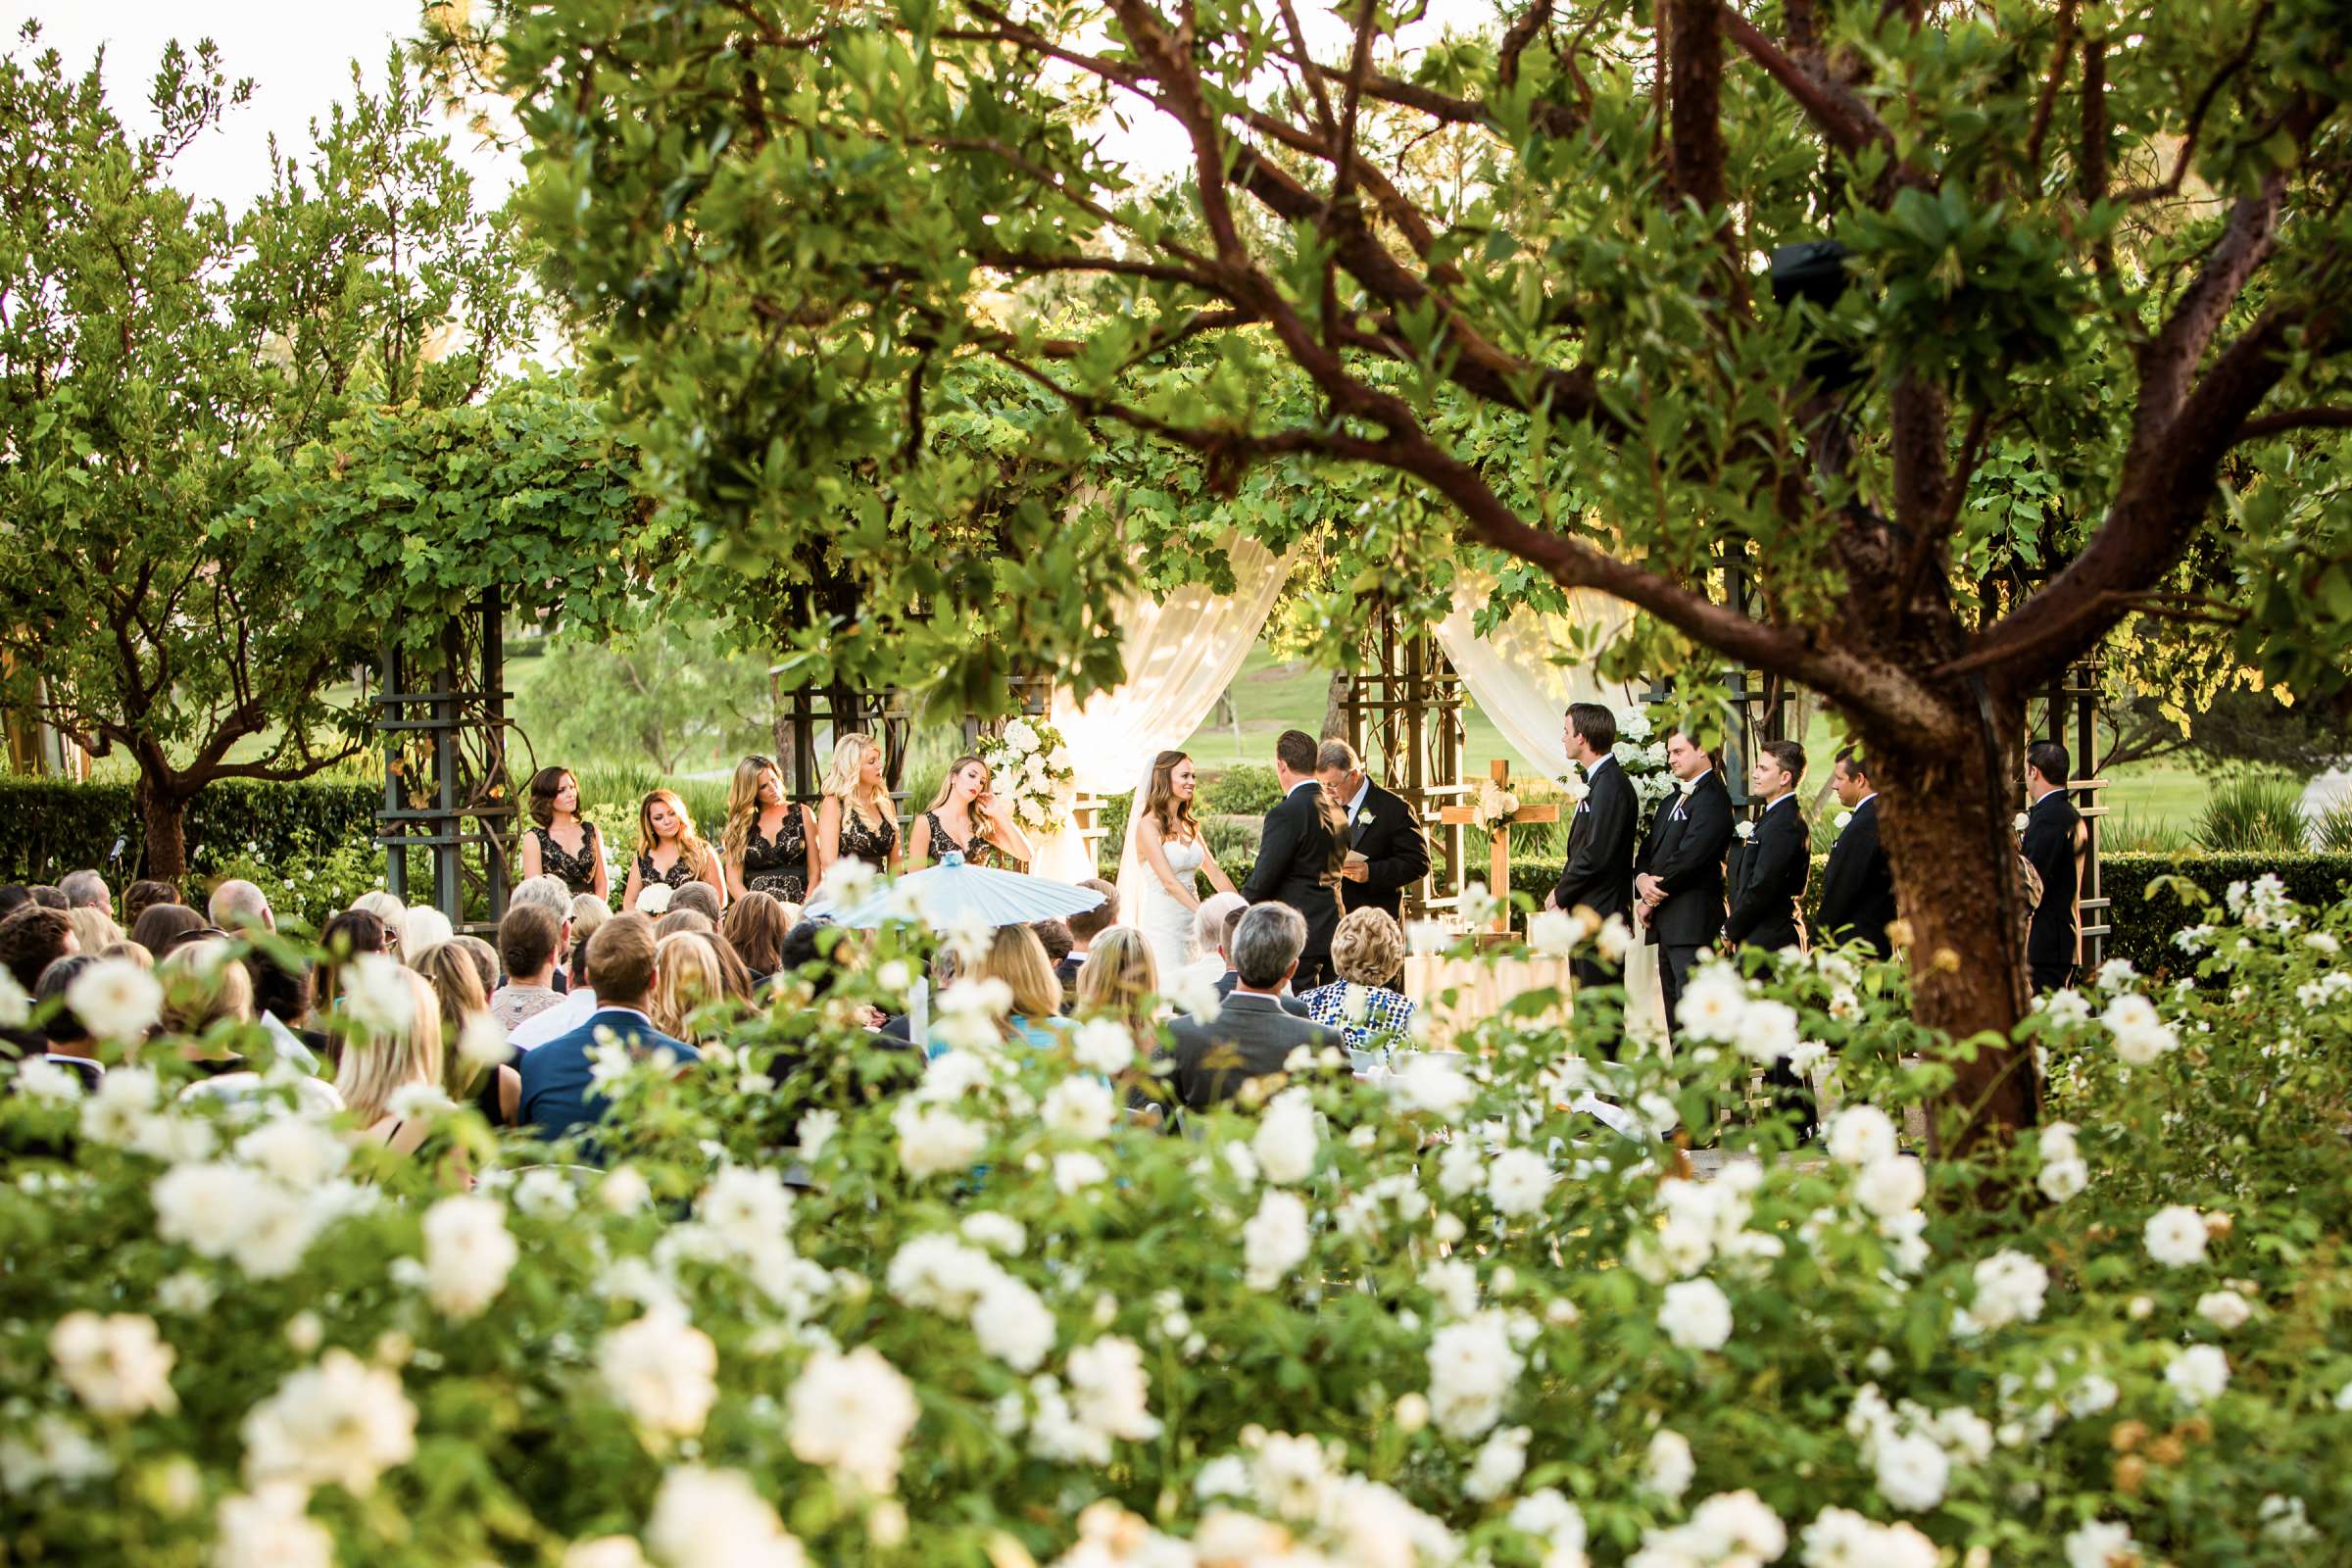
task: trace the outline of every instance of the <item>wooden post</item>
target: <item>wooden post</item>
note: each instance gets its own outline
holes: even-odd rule
[[[1510,921],[1509,829],[1512,824],[1553,822],[1559,819],[1558,806],[1549,804],[1520,808],[1490,829],[1490,891],[1498,901],[1498,910],[1489,929],[1499,934],[1508,932]],[[1450,825],[1471,825],[1477,822],[1478,810],[1474,804],[1443,808],[1439,820]],[[1491,776],[1497,789],[1509,794],[1508,762],[1497,758],[1491,765]]]

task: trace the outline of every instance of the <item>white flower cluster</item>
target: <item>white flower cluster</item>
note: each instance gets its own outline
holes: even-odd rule
[[[1078,1561],[1183,1565],[1277,1562],[1296,1568],[1342,1564],[1398,1568],[1454,1563],[1460,1556],[1460,1544],[1442,1522],[1417,1508],[1390,1487],[1348,1472],[1340,1465],[1344,1450],[1307,1436],[1262,1432],[1252,1426],[1243,1433],[1245,1451],[1212,1458],[1197,1474],[1194,1491],[1209,1507],[1191,1543],[1168,1543],[1151,1557],[1074,1559]],[[1581,1549],[1583,1523],[1579,1515],[1573,1526]]]
[[[1827,1149],[1834,1160],[1854,1169],[1852,1195],[1854,1202],[1873,1216],[1879,1235],[1892,1246],[1895,1265],[1902,1273],[1917,1274],[1926,1264],[1930,1252],[1925,1238],[1926,1216],[1919,1206],[1926,1194],[1926,1173],[1920,1161],[1900,1153],[1896,1131],[1889,1117],[1874,1106],[1863,1104],[1843,1107],[1831,1118],[1826,1130]]]
[[[982,741],[979,754],[991,774],[991,788],[1011,800],[1014,819],[1025,831],[1042,832],[1053,829],[1060,808],[1072,795],[1075,775],[1073,761],[1058,731],[1046,721],[1015,717],[1005,725],[1000,737]]]
[[[1639,1234],[1629,1249],[1628,1265],[1653,1283],[1695,1276],[1720,1257],[1739,1263],[1775,1258],[1785,1250],[1780,1237],[1747,1229],[1752,1212],[1752,1196],[1764,1178],[1760,1166],[1744,1163],[1727,1164],[1716,1180],[1705,1182],[1669,1178],[1659,1184],[1656,1198],[1662,1217],[1655,1231]]]
[[[1963,1339],[2017,1323],[2032,1322],[2040,1317],[2050,1280],[2043,1264],[2015,1250],[2003,1250],[1977,1263],[1973,1271],[1975,1295],[1972,1304],[1955,1315],[1954,1334]]]
[[[160,1017],[163,995],[162,986],[148,970],[125,958],[103,958],[79,970],[66,992],[66,1005],[98,1039],[124,1043],[142,1040]]]
[[[2150,1216],[2143,1229],[2143,1244],[2152,1260],[2169,1267],[2185,1267],[2202,1263],[2206,1258],[2210,1233],[2207,1221],[2193,1206],[2168,1205]]]
[[[676,1306],[663,1302],[638,1319],[604,1336],[598,1350],[598,1368],[610,1396],[629,1414],[641,1438],[652,1450],[662,1451],[671,1440],[698,1437],[717,1396],[715,1346]]]
[[[1995,1435],[1991,1425],[1973,1410],[1957,1405],[1936,1412],[1908,1399],[1890,1406],[1875,1384],[1866,1384],[1857,1392],[1844,1423],[1845,1432],[1854,1439],[1880,1492],[1890,1505],[1907,1512],[1928,1512],[1941,1504],[1954,1469],[1984,1462],[1993,1453]]]
[[[1627,1560],[1627,1568],[1735,1568],[1776,1560],[1788,1549],[1788,1529],[1777,1513],[1751,1491],[1715,1494],[1702,1501],[1684,1525],[1644,1530],[1642,1548]]]
[[[2061,1121],[2045,1125],[2038,1134],[2038,1150],[2042,1165],[2035,1180],[2039,1189],[2051,1201],[2064,1201],[2087,1188],[2089,1177],[2087,1165],[2081,1154],[2074,1124]]]
[[[1521,804],[1517,796],[1490,777],[1480,782],[1472,810],[1474,825],[1481,831],[1490,833],[1508,824],[1518,813]]]
[[[1532,1320],[1521,1327],[1503,1312],[1481,1311],[1443,1326],[1433,1334],[1427,1353],[1430,1376],[1428,1398],[1432,1415],[1441,1431],[1459,1441],[1479,1437],[1495,1425],[1525,1364],[1515,1340],[1514,1327],[1522,1338],[1533,1334]]]
[[[1936,1568],[1942,1557],[1935,1542],[1907,1523],[1881,1524],[1851,1510],[1828,1506],[1800,1534],[1799,1556],[1804,1568]]]
[[[365,1364],[347,1350],[331,1349],[315,1365],[292,1372],[273,1395],[251,1407],[242,1424],[245,1479],[251,1488],[285,1482],[306,1490],[332,1484],[361,1498],[369,1494],[383,1472],[415,1457],[417,1413],[395,1371]]]
[[[1048,1373],[1032,1379],[1029,1391],[1037,1408],[1029,1421],[1032,1449],[1039,1457],[1062,1463],[1108,1464],[1113,1441],[1148,1442],[1160,1435],[1161,1423],[1149,1410],[1149,1385],[1141,1348],[1128,1339],[1106,1336],[1070,1350],[1066,1363],[1067,1385]]]
[[[658,1491],[644,1536],[656,1558],[670,1568],[701,1568],[722,1563],[727,1568],[806,1568],[807,1556],[799,1542],[785,1530],[778,1515],[743,1472],[689,1465],[669,1469]]]
[[[128,1312],[104,1316],[82,1309],[60,1318],[50,1333],[49,1347],[65,1384],[90,1412],[105,1417],[129,1416],[150,1410],[169,1413],[178,1406],[170,1379],[176,1355],[173,1348],[162,1339],[152,1317]]]
[[[2258,929],[2293,930],[2301,921],[2282,881],[2276,873],[2267,872],[2250,882],[2234,881],[2225,891],[2225,906],[2245,925]]]
[[[425,1291],[434,1307],[450,1316],[463,1319],[480,1314],[503,1290],[519,1250],[506,1225],[505,1205],[493,1199],[470,1195],[456,1195],[436,1200],[423,1217]]]
[[[240,1138],[230,1158],[214,1159],[214,1125],[176,1103],[158,1107],[156,1079],[144,1069],[121,1068],[111,1072],[81,1109],[82,1136],[180,1161],[157,1179],[151,1191],[160,1236],[209,1258],[230,1258],[252,1280],[278,1279],[294,1272],[314,1240],[335,1219],[373,1207],[376,1192],[339,1177],[349,1152],[329,1128],[308,1117],[283,1113]]]
[[[942,1232],[906,1241],[893,1257],[885,1279],[890,1294],[906,1305],[969,1322],[983,1349],[1020,1372],[1033,1372],[1053,1349],[1058,1333],[1057,1321],[1041,1297],[988,1254]],[[1025,1231],[1015,1220],[977,1212],[966,1219],[963,1232],[970,1241],[1015,1255],[1025,1245]]]
[[[2145,1067],[2179,1047],[2179,1039],[2172,1026],[2162,1021],[2152,1001],[2140,993],[2127,992],[2117,995],[2100,1014],[2100,1021],[2112,1035],[2118,1058],[2131,1066]]]
[[[821,1465],[873,1494],[895,1491],[906,1440],[920,1413],[909,1381],[871,1346],[861,1346],[844,1355],[821,1348],[802,1369],[788,1396],[789,1439],[795,1455],[808,1463]]]
[[[1758,996],[1757,987],[1729,962],[1711,961],[1700,967],[1685,987],[1675,1012],[1679,1035],[1697,1043],[1718,1043],[1731,1046],[1747,1058],[1765,1066],[1794,1054],[1801,1045],[1798,1012],[1787,1003]]]

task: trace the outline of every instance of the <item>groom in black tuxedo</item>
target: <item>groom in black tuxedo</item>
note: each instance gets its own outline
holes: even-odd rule
[[[1851,750],[1840,754],[1834,764],[1832,786],[1849,815],[1828,857],[1817,916],[1823,935],[1831,941],[1861,940],[1882,960],[1891,956],[1888,926],[1897,914],[1890,864],[1880,840],[1876,790],[1863,758]]]
[[[1296,729],[1283,732],[1276,743],[1276,772],[1285,797],[1264,818],[1257,859],[1240,892],[1252,905],[1271,902],[1289,906],[1303,917],[1308,932],[1293,986],[1299,995],[1329,980],[1331,944],[1342,914],[1337,891],[1346,852],[1345,817],[1315,775],[1319,750],[1313,738]]]
[[[1564,871],[1546,901],[1546,907],[1570,912],[1582,906],[1603,919],[1620,914],[1630,921],[1633,914],[1633,864],[1639,808],[1633,786],[1611,753],[1616,740],[1615,715],[1603,705],[1577,702],[1567,709],[1564,741],[1569,757],[1583,767],[1588,791],[1571,817]],[[1572,960],[1571,972],[1579,986],[1606,985],[1615,979],[1603,962],[1589,953]],[[1494,890],[1497,897],[1507,897],[1508,889]]]
[[[1725,856],[1734,835],[1733,809],[1727,786],[1708,754],[1678,729],[1667,740],[1668,766],[1678,780],[1678,793],[1660,808],[1637,863],[1636,891],[1643,915],[1643,941],[1660,949],[1660,975],[1668,1038],[1672,1040],[1680,996],[1698,954],[1717,941],[1725,921]]]
[[[1352,747],[1345,740],[1324,740],[1318,751],[1317,775],[1329,796],[1343,807],[1349,849],[1365,858],[1345,864],[1340,892],[1345,911],[1373,906],[1401,921],[1403,891],[1423,881],[1432,864],[1428,842],[1407,802],[1370,780]]]

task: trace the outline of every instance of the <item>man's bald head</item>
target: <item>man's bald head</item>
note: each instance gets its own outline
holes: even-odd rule
[[[222,881],[212,893],[208,906],[211,923],[221,930],[233,932],[243,928],[255,928],[271,931],[275,929],[274,915],[263,891],[254,883],[240,878]]]

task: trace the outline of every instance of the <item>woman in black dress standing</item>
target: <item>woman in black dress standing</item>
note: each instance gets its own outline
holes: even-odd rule
[[[545,874],[561,877],[573,895],[590,894],[610,902],[610,878],[601,838],[594,824],[580,817],[577,779],[568,769],[550,765],[535,773],[528,788],[528,810],[534,825],[523,837],[520,857],[522,880]]]
[[[895,875],[902,869],[903,858],[895,809],[884,776],[884,748],[869,735],[852,734],[840,738],[817,815],[816,876],[843,858],[856,859]]]
[[[910,860],[919,867],[936,863],[948,853],[959,853],[967,864],[986,866],[1008,860],[1025,865],[1034,854],[1030,841],[1013,821],[1009,804],[992,796],[990,769],[978,756],[966,755],[953,762],[930,808],[914,821],[910,833]]]
[[[747,757],[734,771],[721,846],[728,893],[736,897],[757,888],[785,903],[804,904],[821,868],[810,864],[814,826],[808,808],[787,800],[777,765],[768,757]]]
[[[681,798],[666,788],[652,791],[641,801],[639,851],[632,863],[622,902],[623,912],[636,912],[644,889],[658,882],[675,890],[697,880],[709,884],[724,904],[725,895],[719,856],[700,837]]]

